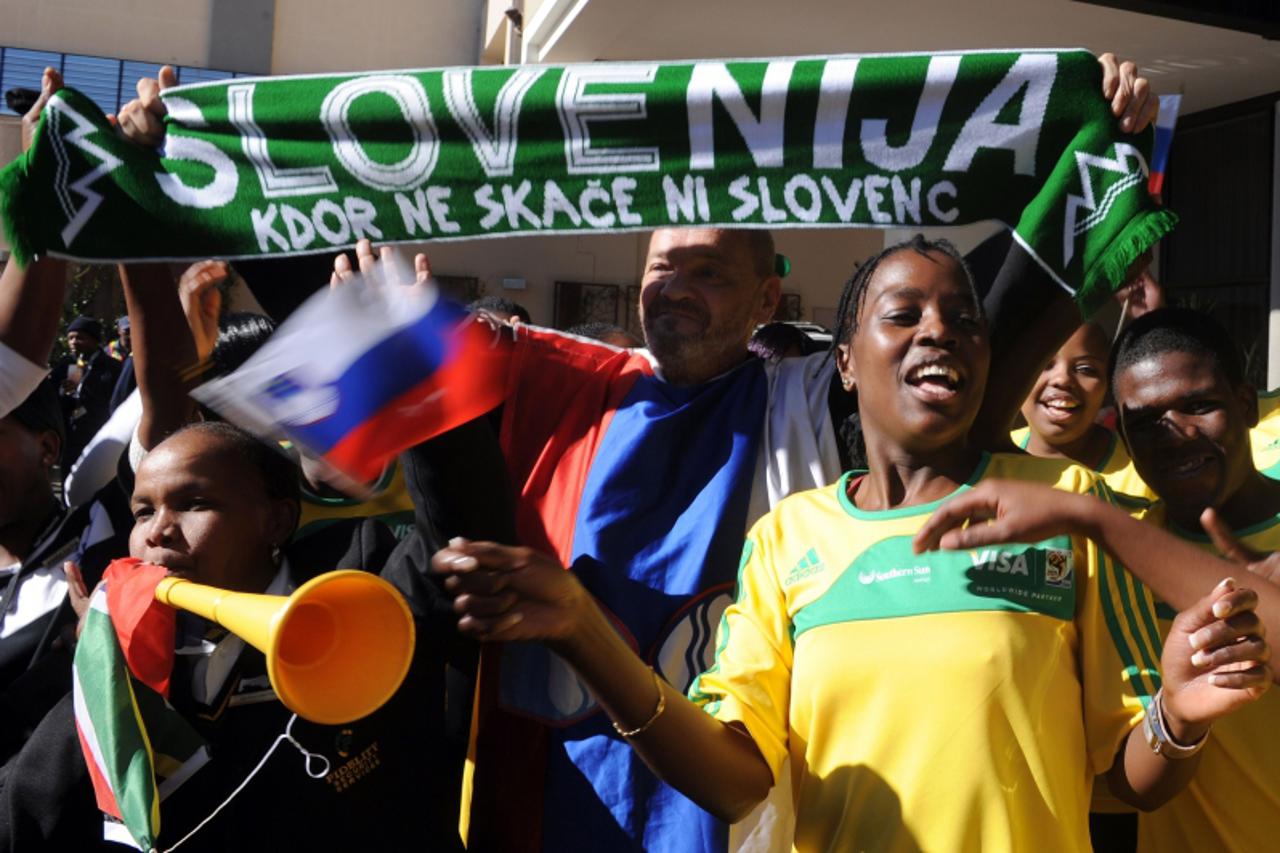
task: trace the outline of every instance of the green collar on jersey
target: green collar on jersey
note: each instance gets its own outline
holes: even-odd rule
[[[863,510],[857,507],[848,496],[847,488],[851,479],[867,472],[849,471],[842,476],[836,485],[836,494],[841,507],[852,517],[862,520],[886,520],[911,516],[931,514],[944,502],[970,488],[984,475],[992,455],[984,450],[981,457],[973,472],[967,480],[948,495],[925,504],[902,506],[886,510],[875,511]]]

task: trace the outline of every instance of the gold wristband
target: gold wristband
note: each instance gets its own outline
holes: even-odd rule
[[[624,730],[615,720],[611,723],[618,735],[625,739],[631,739],[643,733],[652,726],[665,710],[665,691],[660,677],[654,669],[650,668],[658,694],[658,700],[656,708],[648,720],[638,727],[630,730]]]

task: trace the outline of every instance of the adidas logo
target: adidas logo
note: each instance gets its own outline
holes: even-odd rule
[[[816,552],[815,548],[810,548],[800,560],[788,572],[783,582],[783,587],[788,586],[826,570],[826,567]]]

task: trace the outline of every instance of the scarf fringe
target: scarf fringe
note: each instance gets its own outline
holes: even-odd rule
[[[1090,319],[1119,289],[1125,282],[1129,269],[1137,259],[1172,231],[1178,222],[1178,216],[1171,210],[1162,209],[1142,214],[1134,218],[1109,245],[1099,260],[1086,274],[1086,279],[1075,297],[1084,321]]]

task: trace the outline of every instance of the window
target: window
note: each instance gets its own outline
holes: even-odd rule
[[[640,339],[644,339],[643,327],[639,312],[639,303],[641,289],[640,285],[628,285],[626,289],[626,302],[625,311],[626,321],[625,326],[626,330]]]
[[[620,289],[617,285],[556,281],[554,293],[554,328],[565,329],[584,323],[599,322],[617,325],[618,321],[619,295]]]
[[[58,68],[67,86],[74,88],[87,96],[105,113],[114,113],[135,96],[135,84],[143,76],[155,77],[162,65],[113,58],[6,47],[0,47],[0,94],[15,88],[39,90],[44,67]],[[240,75],[233,72],[175,65],[180,84],[227,79]],[[0,100],[0,114],[15,115],[12,111]]]
[[[484,292],[484,288],[479,279],[472,276],[461,276],[435,275],[433,277],[441,293],[451,300],[464,306],[480,298]]]
[[[794,322],[803,321],[803,311],[801,295],[797,293],[781,293],[781,299],[773,317],[774,321]]]

